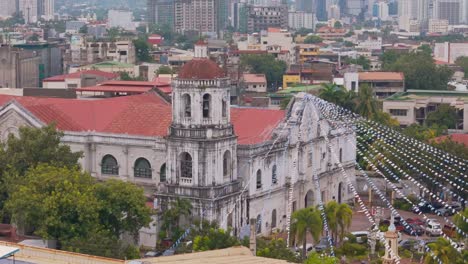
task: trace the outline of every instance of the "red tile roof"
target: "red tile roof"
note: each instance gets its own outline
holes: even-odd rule
[[[265,84],[266,86],[266,82],[267,82],[265,74],[252,74],[244,73],[243,76],[244,82],[249,83],[256,83]]]
[[[112,92],[131,93],[135,93],[139,94],[147,92],[151,90],[153,88],[149,87],[145,87],[125,86],[114,86],[100,85],[98,86],[97,86],[77,88],[74,90],[81,92]]]
[[[464,144],[467,148],[468,146],[468,134],[451,134],[453,135],[445,136],[441,136],[434,139],[434,141],[439,142],[446,140],[449,136],[454,142],[461,144]]]
[[[274,130],[281,122],[284,118],[285,114],[283,110],[275,110],[255,108],[231,108],[231,120],[234,126],[235,133],[238,137],[239,144],[247,145],[260,143],[270,139]]]
[[[178,74],[178,78],[183,79],[198,79],[203,80],[221,78],[225,77],[224,71],[213,61],[209,59],[199,58],[195,58],[184,65],[180,70]]]
[[[359,80],[364,81],[404,81],[404,74],[401,72],[360,72],[359,75]]]
[[[82,74],[90,75],[94,75],[104,77],[108,79],[114,79],[120,76],[118,75],[120,74],[105,72],[97,70],[84,70],[86,71],[81,71],[69,74],[53,76],[45,79],[42,81],[47,82],[62,82],[66,80],[64,79],[74,79],[81,78]]]
[[[29,97],[19,97],[4,95],[0,95],[0,105],[4,105],[10,101],[15,100],[27,110],[44,123],[55,122],[59,130],[80,132],[87,131],[94,131],[104,133],[126,134],[144,136],[166,136],[172,120],[171,105],[154,93],[147,93],[138,95],[118,97],[98,100],[87,100]],[[244,145],[261,143],[271,138],[273,131],[284,118],[284,111],[253,108],[231,108],[231,116],[235,132],[238,137],[238,143]]]

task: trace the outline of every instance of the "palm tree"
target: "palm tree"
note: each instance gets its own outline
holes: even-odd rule
[[[338,231],[338,223],[336,213],[339,206],[339,204],[335,201],[330,201],[325,205],[324,209],[327,221],[328,226],[331,233],[332,239],[336,242],[337,235]]]
[[[340,243],[342,242],[345,234],[350,227],[351,225],[353,213],[352,209],[350,208],[348,204],[339,204],[336,211],[337,222],[339,229],[339,233]]]
[[[319,93],[319,97],[322,99],[335,104],[341,104],[342,100],[345,95],[345,89],[335,84],[322,84],[322,88]]]
[[[433,243],[427,244],[433,254],[427,253],[424,260],[425,264],[438,264],[439,260],[443,263],[458,263],[458,259],[460,258],[459,254],[456,249],[452,246],[449,241],[443,238],[439,238]]]
[[[162,217],[162,228],[166,231],[166,235],[173,235],[179,232],[181,224],[180,221],[181,217],[185,217],[191,215],[192,206],[189,200],[177,197],[177,198],[170,203],[170,208],[164,211]]]
[[[373,89],[367,84],[365,84],[360,86],[358,96],[358,103],[356,109],[357,113],[364,117],[368,119],[371,119],[377,112],[377,104],[375,98],[374,100],[374,96]]]
[[[307,239],[307,233],[309,232],[316,243],[319,241],[323,226],[321,221],[320,212],[314,208],[305,208],[292,213],[292,220],[291,233],[293,233],[295,237],[296,242],[302,242],[303,246],[302,251],[302,255],[305,260],[307,250],[306,245]]]

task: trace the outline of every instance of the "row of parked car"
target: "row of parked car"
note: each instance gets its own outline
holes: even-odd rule
[[[448,206],[441,204],[443,203],[435,202],[430,203],[428,202],[421,202],[415,207],[413,207],[412,212],[418,214],[425,213],[423,214],[430,213],[434,213],[440,216],[451,216],[462,210],[462,207],[460,203],[456,202],[449,203]]]
[[[420,236],[425,234],[429,236],[438,236],[442,235],[442,231],[441,224],[435,219],[428,219],[424,221],[418,218],[409,218],[404,221],[409,225],[403,225],[403,222],[400,217],[395,217],[394,224],[396,231],[403,232],[409,235],[414,236]],[[380,222],[380,225],[385,226],[390,226],[390,220],[388,219]]]

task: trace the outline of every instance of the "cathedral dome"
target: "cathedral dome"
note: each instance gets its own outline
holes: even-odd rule
[[[209,59],[205,58],[195,58],[189,62],[184,65],[180,70],[178,76],[179,79],[196,79],[205,80],[221,78],[225,77],[224,71],[213,61]]]

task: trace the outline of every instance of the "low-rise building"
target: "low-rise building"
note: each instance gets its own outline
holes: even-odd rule
[[[429,33],[447,33],[449,24],[448,20],[442,19],[429,19],[428,30]]]
[[[243,73],[243,82],[245,86],[245,90],[249,92],[266,92],[267,90],[267,82],[265,74],[249,74],[245,73],[244,75]]]
[[[438,61],[444,62],[452,64],[455,63],[456,59],[463,56],[468,56],[468,43],[454,43],[447,42],[443,43],[437,43],[435,44],[434,53],[434,59]]]
[[[455,127],[448,129],[454,129],[459,131],[468,132],[468,92],[464,91],[452,91],[430,90],[408,90],[407,92],[396,94],[388,98],[383,101],[383,111],[389,113],[394,118],[398,120],[401,126],[405,127],[414,124],[424,124],[429,113],[436,111],[440,105],[449,105],[454,107],[457,111],[458,120]]]
[[[119,73],[119,74],[124,72],[129,74],[132,77],[136,77],[136,66],[132,64],[123,63],[114,61],[105,61],[99,63],[80,66],[78,67],[70,68],[70,73],[81,71],[97,69],[98,70],[110,73]]]
[[[380,98],[384,98],[394,94],[404,92],[405,90],[405,81],[404,74],[400,72],[348,72],[344,74],[344,79],[345,89],[357,92],[362,84],[367,84],[373,88],[375,95]]]
[[[283,84],[282,88],[285,89],[289,87],[294,84],[298,84],[301,83],[301,77],[300,73],[292,72],[287,72],[287,73],[283,75]]]
[[[102,82],[110,80],[114,80],[118,78],[119,74],[115,73],[111,73],[97,70],[86,70],[69,74],[50,77],[43,80],[43,88],[52,89],[74,88],[74,89],[78,88],[94,86]]]

